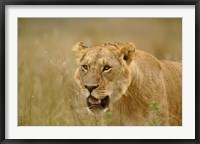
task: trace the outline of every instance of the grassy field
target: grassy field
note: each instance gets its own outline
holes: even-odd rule
[[[74,81],[73,74],[77,66],[75,54],[72,50],[73,45],[80,41],[82,41],[88,45],[93,45],[108,42],[134,42],[137,48],[151,53],[160,59],[178,60],[182,59],[182,19],[138,19],[140,18],[132,19],[99,19],[91,18],[77,19],[73,18],[59,19],[41,19],[19,18],[18,21],[18,126],[25,126],[80,126],[85,125],[89,126],[94,125],[111,125],[110,121],[112,120],[112,112],[107,112],[104,118],[93,117],[87,113],[85,105],[85,98],[80,97],[78,87]]]

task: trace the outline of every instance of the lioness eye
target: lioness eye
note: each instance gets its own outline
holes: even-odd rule
[[[82,65],[82,67],[84,70],[88,70],[88,66],[86,65]]]
[[[111,67],[107,65],[105,66],[104,67],[103,71],[109,70]]]

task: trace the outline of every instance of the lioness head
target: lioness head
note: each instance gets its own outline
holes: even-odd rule
[[[74,49],[79,55],[79,62],[80,66],[75,73],[75,79],[79,86],[80,86],[82,95],[84,95],[86,99],[86,103],[88,108],[92,113],[96,114],[100,114],[106,111],[109,106],[122,97],[122,96],[126,91],[131,82],[131,71],[129,67],[133,57],[135,51],[135,47],[133,43],[119,44],[102,44],[97,46],[91,47],[86,46],[81,42],[79,42]]]

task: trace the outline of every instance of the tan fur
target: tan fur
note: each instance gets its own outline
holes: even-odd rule
[[[89,70],[85,70],[80,66],[75,73],[75,78],[81,89],[82,95],[87,97],[90,95],[87,89],[84,88],[84,85],[98,85],[98,88],[92,91],[91,95],[99,99],[103,98],[104,96],[109,95],[110,99],[109,109],[113,112],[113,121],[112,125],[182,125],[182,64],[178,62],[166,61],[160,61],[152,55],[144,51],[136,50],[134,44],[130,43],[123,44],[115,43],[114,44],[110,43],[98,45],[99,46],[89,47],[83,46],[83,43],[78,43],[75,48],[79,55],[80,59],[80,65],[87,65]],[[105,65],[109,65],[111,69],[105,72],[102,70]],[[93,114],[99,114],[105,111],[99,110],[98,112],[94,111]],[[152,108],[151,104],[156,104],[156,109]]]

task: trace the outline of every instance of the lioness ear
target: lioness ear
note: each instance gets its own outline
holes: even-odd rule
[[[74,46],[73,50],[77,52],[83,52],[89,47],[87,46],[83,43],[83,42],[79,42]]]
[[[73,47],[73,51],[75,51],[76,52],[78,57],[80,57],[76,60],[79,61],[80,61],[87,51],[88,50],[88,46],[86,46],[83,42],[79,42]]]
[[[128,65],[132,62],[135,50],[135,45],[133,43],[129,42],[121,46],[119,57],[124,59]]]
[[[78,64],[79,63],[85,54],[88,49],[88,45],[87,47],[84,43],[83,45],[83,42],[78,42],[75,46],[74,44],[73,51],[75,51],[77,55],[79,58],[77,60]]]

